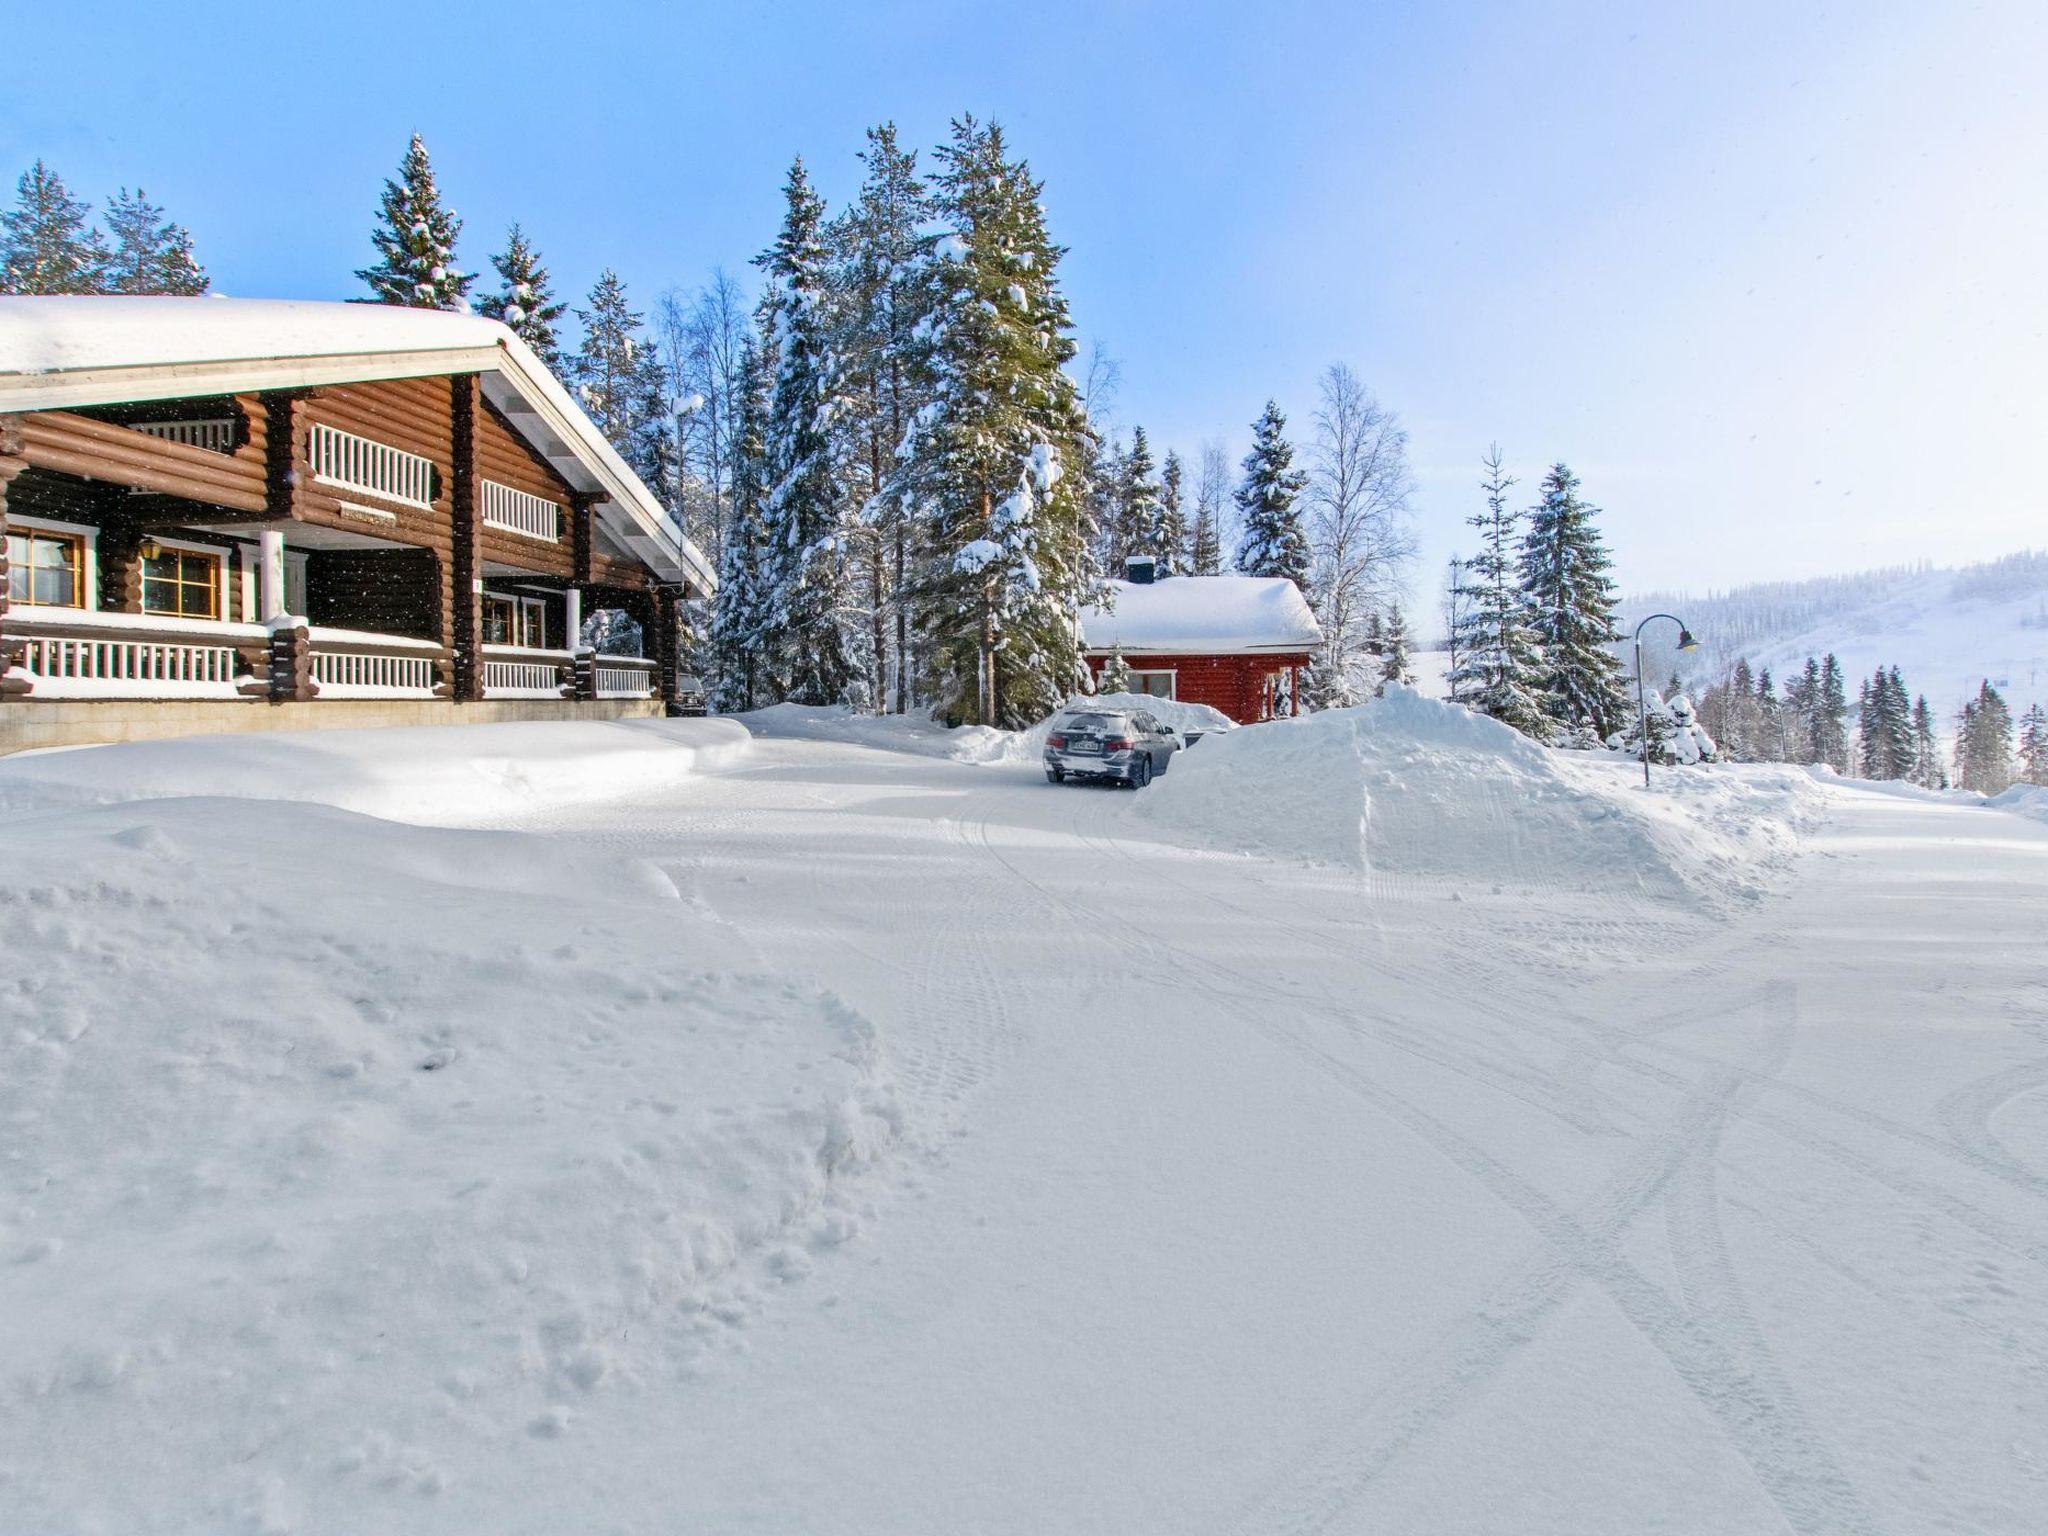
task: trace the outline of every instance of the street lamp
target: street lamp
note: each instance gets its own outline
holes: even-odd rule
[[[1650,787],[1650,751],[1641,639],[1642,630],[1648,623],[1658,619],[1666,619],[1678,625],[1680,632],[1677,649],[1682,653],[1698,649],[1698,641],[1691,634],[1682,621],[1667,613],[1657,613],[1647,616],[1637,624],[1634,635],[1634,650],[1639,709],[1639,726],[1645,789]]]

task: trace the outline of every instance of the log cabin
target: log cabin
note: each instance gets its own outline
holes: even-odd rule
[[[675,708],[687,680],[680,663],[683,604],[715,589],[708,563],[543,363],[502,324],[462,314],[339,303],[178,298],[0,298],[0,751],[222,730],[657,714]],[[584,635],[620,637],[599,653]]]
[[[1126,580],[1109,582],[1110,603],[1081,609],[1085,658],[1098,685],[1113,657],[1120,657],[1130,673],[1132,691],[1214,707],[1243,725],[1299,713],[1299,679],[1322,640],[1319,626],[1299,587],[1292,580],[1238,575],[1158,577],[1156,560],[1136,555],[1126,562]]]

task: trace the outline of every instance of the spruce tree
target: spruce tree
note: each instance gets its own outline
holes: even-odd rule
[[[531,349],[550,370],[559,374],[564,368],[557,325],[568,306],[554,299],[550,275],[516,221],[508,231],[505,249],[490,258],[501,282],[498,289],[477,301],[478,313],[503,323]]]
[[[2013,783],[2013,725],[2008,706],[2000,693],[1985,679],[1976,698],[1966,704],[1959,721],[1957,748],[1960,786],[1989,795],[1999,794]]]
[[[1286,577],[1307,593],[1312,554],[1303,524],[1299,502],[1307,477],[1293,467],[1293,449],[1284,436],[1285,418],[1271,399],[1253,427],[1253,447],[1243,461],[1244,477],[1234,497],[1243,519],[1243,532],[1236,554],[1236,567],[1245,575],[1260,577]]]
[[[474,276],[455,267],[455,246],[462,224],[458,216],[442,204],[424,141],[415,133],[395,180],[387,180],[380,202],[379,221],[371,236],[379,261],[355,274],[373,291],[369,302],[409,307],[464,311]]]
[[[656,353],[643,332],[643,315],[631,307],[625,284],[612,269],[606,268],[592,286],[585,305],[574,310],[583,330],[577,351],[567,360],[567,381],[594,422],[630,465],[644,456],[651,394],[659,389],[660,375]]]
[[[929,340],[925,324],[932,307],[928,188],[918,172],[916,151],[901,148],[893,123],[867,130],[866,174],[854,203],[831,227],[836,286],[841,298],[841,321],[836,341],[845,407],[840,429],[852,446],[856,481],[864,498],[858,526],[875,706],[901,713],[908,709],[912,673],[910,591],[913,533],[908,500],[913,472],[905,457],[906,439],[930,392]],[[884,688],[892,674],[894,686],[885,702]]]
[[[935,193],[940,215],[950,232],[937,245],[938,302],[933,324],[934,395],[918,432],[919,497],[927,540],[921,578],[924,629],[943,702],[981,722],[1017,727],[1044,717],[1086,678],[1074,617],[1090,581],[1083,486],[1066,469],[1080,462],[1091,434],[1079,394],[1062,368],[1075,351],[1057,268],[1064,253],[1045,229],[1041,187],[1024,161],[1010,158],[999,126],[956,119],[950,140],[936,155]]]
[[[857,509],[833,427],[842,405],[834,346],[836,317],[825,231],[825,208],[798,156],[784,185],[785,215],[775,242],[756,259],[771,290],[776,369],[765,434],[770,481],[764,512],[769,561],[770,618],[766,640],[793,702],[815,705],[853,703],[868,706],[864,683],[869,671],[851,605],[846,553],[851,514]]]
[[[764,638],[768,627],[767,548],[764,512],[768,480],[766,434],[769,382],[760,349],[751,338],[743,346],[729,517],[721,552],[720,581],[712,612],[713,706],[719,713],[734,713],[758,707],[778,697],[779,687],[764,656]]]
[[[1739,658],[1731,674],[1728,689],[1728,705],[1720,743],[1725,755],[1737,761],[1756,761],[1763,757],[1763,728],[1756,679],[1746,658]]]
[[[1161,488],[1144,427],[1135,425],[1129,450],[1122,458],[1117,507],[1118,529],[1118,559],[1110,568],[1112,575],[1122,576],[1122,559],[1131,556],[1149,556],[1163,565],[1171,564],[1172,555],[1165,545],[1162,526],[1163,509]]]
[[[1184,569],[1188,575],[1213,576],[1221,574],[1223,559],[1221,518],[1223,498],[1227,491],[1228,467],[1221,450],[1206,444],[1203,451],[1202,471],[1197,484],[1195,516],[1189,529]]]
[[[2038,701],[2030,706],[2020,718],[2018,745],[2020,779],[2029,785],[2048,786],[2048,713]]]
[[[1375,694],[1383,694],[1388,684],[1412,685],[1416,679],[1412,668],[1404,616],[1397,602],[1389,606],[1381,637],[1381,661]]]
[[[1758,727],[1757,758],[1769,762],[1785,762],[1791,760],[1785,735],[1784,706],[1776,693],[1770,668],[1766,666],[1758,670],[1755,693]]]
[[[15,206],[0,216],[0,293],[23,295],[69,295],[102,293],[108,253],[104,235],[89,225],[90,205],[71,196],[62,180],[39,159],[18,179]]]
[[[1620,639],[1614,583],[1609,575],[1610,561],[1594,523],[1598,509],[1579,496],[1579,481],[1561,461],[1546,474],[1538,506],[1531,512],[1522,545],[1519,572],[1540,660],[1539,686],[1546,713],[1559,728],[1605,738],[1626,724],[1630,711],[1621,665],[1612,648]]]
[[[1911,723],[1914,756],[1911,777],[1913,782],[1921,787],[1932,789],[1948,787],[1935,733],[1932,712],[1923,694],[1912,705]]]
[[[1836,657],[1830,652],[1823,660],[1815,689],[1808,696],[1808,741],[1812,761],[1825,764],[1844,774],[1849,773],[1848,708],[1844,675]]]
[[[211,283],[195,258],[191,234],[182,226],[169,221],[160,207],[150,202],[142,188],[131,193],[123,187],[106,211],[106,221],[114,245],[103,270],[102,291],[115,294],[193,296],[207,292]]]
[[[1188,553],[1190,532],[1184,508],[1184,466],[1177,452],[1169,450],[1163,462],[1160,486],[1158,536],[1160,566],[1157,574],[1164,576],[1189,574]]]
[[[1516,577],[1516,552],[1521,515],[1508,507],[1507,492],[1515,482],[1505,471],[1497,444],[1482,461],[1485,508],[1467,520],[1480,532],[1480,551],[1459,566],[1454,591],[1457,621],[1452,639],[1458,658],[1448,678],[1451,698],[1541,741],[1550,739],[1553,727],[1541,700],[1542,666],[1525,596]]]

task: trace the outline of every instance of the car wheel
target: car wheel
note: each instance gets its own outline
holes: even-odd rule
[[[1063,771],[1057,768],[1048,768],[1045,773],[1049,783],[1059,784],[1064,781],[1065,775]]]
[[[1133,776],[1129,782],[1134,790],[1141,789],[1148,785],[1153,775],[1152,763],[1149,754],[1139,756],[1134,768]]]

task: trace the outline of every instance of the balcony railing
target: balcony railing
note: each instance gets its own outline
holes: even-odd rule
[[[485,478],[479,485],[481,520],[487,525],[548,542],[560,542],[561,507],[548,499]]]
[[[28,676],[30,697],[46,699],[233,699],[265,690],[268,632],[263,626],[71,609],[11,607],[4,618],[8,633],[22,644],[22,669]]]
[[[328,486],[363,493],[425,509],[432,507],[434,467],[430,459],[322,424],[312,426],[309,441],[309,460],[316,481]]]
[[[224,454],[234,452],[238,423],[233,417],[159,422],[137,423],[134,430],[165,440]]]
[[[315,627],[308,629],[308,664],[320,699],[400,699],[436,697],[440,679],[438,669],[450,653],[435,642],[349,630]]]
[[[559,699],[565,696],[567,669],[574,661],[570,652],[485,644],[483,648],[483,690],[485,699]]]
[[[598,655],[594,658],[593,675],[595,697],[602,699],[643,699],[652,697],[656,690],[658,665],[655,661],[633,657]]]

